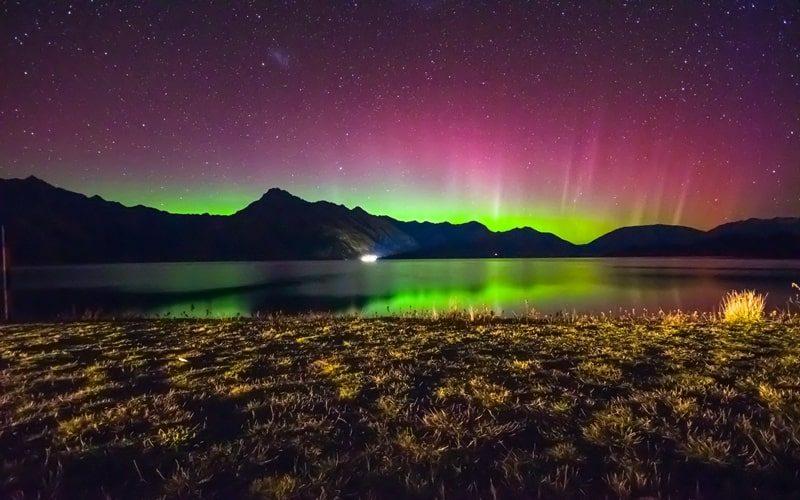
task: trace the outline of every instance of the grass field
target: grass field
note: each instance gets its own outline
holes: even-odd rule
[[[677,315],[621,318],[596,317],[507,319],[463,316],[434,318],[341,318],[314,316],[219,321],[155,320],[16,325],[0,328],[0,497],[117,497],[442,497],[665,496],[680,497],[795,497],[800,496],[800,317],[780,316],[750,324],[728,325],[709,317]]]

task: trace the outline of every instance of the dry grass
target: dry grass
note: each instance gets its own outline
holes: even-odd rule
[[[723,321],[727,323],[755,323],[763,319],[766,300],[766,296],[751,290],[743,291],[732,291],[724,296],[721,306],[721,313]]]
[[[316,316],[228,320],[153,320],[4,326],[0,330],[0,498],[101,497],[305,498],[332,497],[416,498],[685,497],[797,497],[800,492],[800,319],[786,314],[744,326],[698,315],[666,314],[650,317],[591,317],[502,319],[472,313],[425,318],[342,318]]]

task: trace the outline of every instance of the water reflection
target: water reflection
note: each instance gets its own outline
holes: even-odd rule
[[[726,290],[751,288],[768,294],[770,307],[784,307],[792,292],[789,284],[800,276],[800,261],[748,261],[717,259],[490,259],[474,260],[382,261],[369,265],[357,261],[134,264],[27,268],[16,269],[13,274],[13,311],[18,319],[35,319],[82,315],[87,312],[114,315],[225,317],[273,311],[297,312],[308,311],[359,312],[370,314],[441,311],[453,308],[489,308],[499,314],[521,313],[534,309],[544,312],[573,311],[589,312],[646,309],[713,310]]]

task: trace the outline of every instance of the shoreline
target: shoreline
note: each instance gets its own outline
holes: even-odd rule
[[[397,257],[389,256],[381,257],[375,262],[363,262],[357,256],[349,258],[289,259],[272,259],[264,260],[242,259],[200,260],[181,260],[153,261],[143,260],[121,261],[100,261],[82,262],[28,263],[14,265],[15,269],[59,268],[146,265],[201,264],[253,264],[276,263],[280,264],[303,263],[334,263],[373,264],[383,262],[453,261],[464,260],[474,261],[509,260],[532,260],[543,261],[552,260],[556,261],[565,260],[616,260],[623,261],[646,260],[663,260],[718,261],[767,262],[783,263],[790,262],[800,262],[800,257],[795,256],[783,257],[738,256],[721,254],[717,255],[711,254],[707,255],[695,254],[686,255],[674,254],[659,255],[655,254],[646,254],[640,255],[632,254],[630,255],[573,255],[551,256],[492,256],[436,257]]]

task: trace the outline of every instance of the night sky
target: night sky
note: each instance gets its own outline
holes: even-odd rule
[[[140,203],[175,212],[233,213],[275,185],[311,200],[325,199],[404,219],[461,222],[476,219],[496,230],[528,225],[581,243],[618,226],[658,222],[707,228],[734,219],[800,214],[800,2],[622,2],[608,1],[547,2],[399,1],[371,2],[61,2],[7,1],[0,4],[0,177],[23,177],[33,174],[60,186],[130,204]]]

